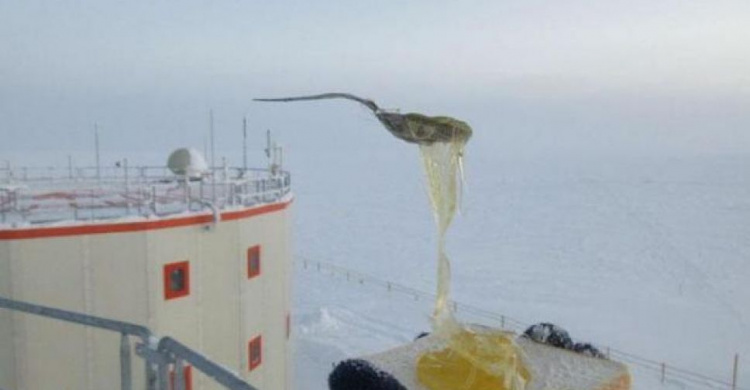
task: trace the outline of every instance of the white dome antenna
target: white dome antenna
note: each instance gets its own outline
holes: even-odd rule
[[[190,179],[199,178],[208,175],[209,169],[205,159],[200,152],[193,148],[179,148],[171,153],[168,159],[167,166],[175,175],[185,176]]]

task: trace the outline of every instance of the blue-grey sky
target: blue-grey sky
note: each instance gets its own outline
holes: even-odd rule
[[[246,1],[242,0],[128,1],[0,1],[0,152],[19,150],[65,151],[89,146],[94,121],[100,124],[104,149],[122,151],[170,148],[174,143],[202,146],[207,127],[208,109],[214,108],[220,149],[234,146],[242,115],[249,115],[251,128],[260,135],[265,127],[278,128],[291,143],[297,126],[318,134],[338,131],[328,127],[377,129],[365,112],[342,103],[317,103],[272,108],[251,102],[250,98],[344,90],[372,98],[385,107],[456,116],[473,124],[480,146],[544,153],[549,150],[678,153],[750,153],[750,2],[744,0],[510,1]]]

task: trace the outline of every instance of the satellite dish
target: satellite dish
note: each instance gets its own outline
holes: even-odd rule
[[[200,178],[207,175],[209,172],[209,168],[204,157],[195,148],[178,148],[169,155],[167,166],[175,175],[185,176],[189,178]]]

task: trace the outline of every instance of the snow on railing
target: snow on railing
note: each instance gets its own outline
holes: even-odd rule
[[[606,346],[594,345],[609,358],[626,363],[632,368],[654,375],[659,375],[662,383],[668,382],[679,382],[680,386],[687,389],[746,390],[750,388],[738,386],[737,377],[738,369],[738,355],[734,356],[734,366],[732,370],[732,379],[728,381],[712,377],[689,370],[677,367],[665,362],[660,362]],[[368,285],[386,289],[390,293],[400,294],[415,300],[431,301],[435,299],[435,294],[416,289],[402,284],[386,280],[333,264],[313,260],[297,255],[297,262],[305,271],[312,270],[362,285]],[[472,305],[451,300],[450,304],[454,312],[459,312],[478,320],[482,320],[491,325],[520,334],[531,325],[505,315],[482,309]]]
[[[0,224],[12,227],[78,221],[108,220],[129,217],[160,217],[182,213],[198,212],[250,206],[278,201],[290,192],[290,177],[289,172],[227,167],[216,167],[201,178],[188,178],[172,174],[166,167],[142,166],[138,168],[125,166],[100,168],[93,167],[43,168],[16,168],[0,167]]]

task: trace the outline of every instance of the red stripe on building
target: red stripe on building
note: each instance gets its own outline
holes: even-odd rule
[[[183,217],[167,218],[133,222],[109,223],[81,225],[49,227],[20,228],[0,230],[0,240],[11,240],[69,236],[144,231],[196,225],[211,224],[214,219],[213,214],[208,213]],[[293,202],[289,201],[277,203],[235,211],[226,211],[221,213],[221,221],[228,221],[242,219],[271,213],[285,209]]]

